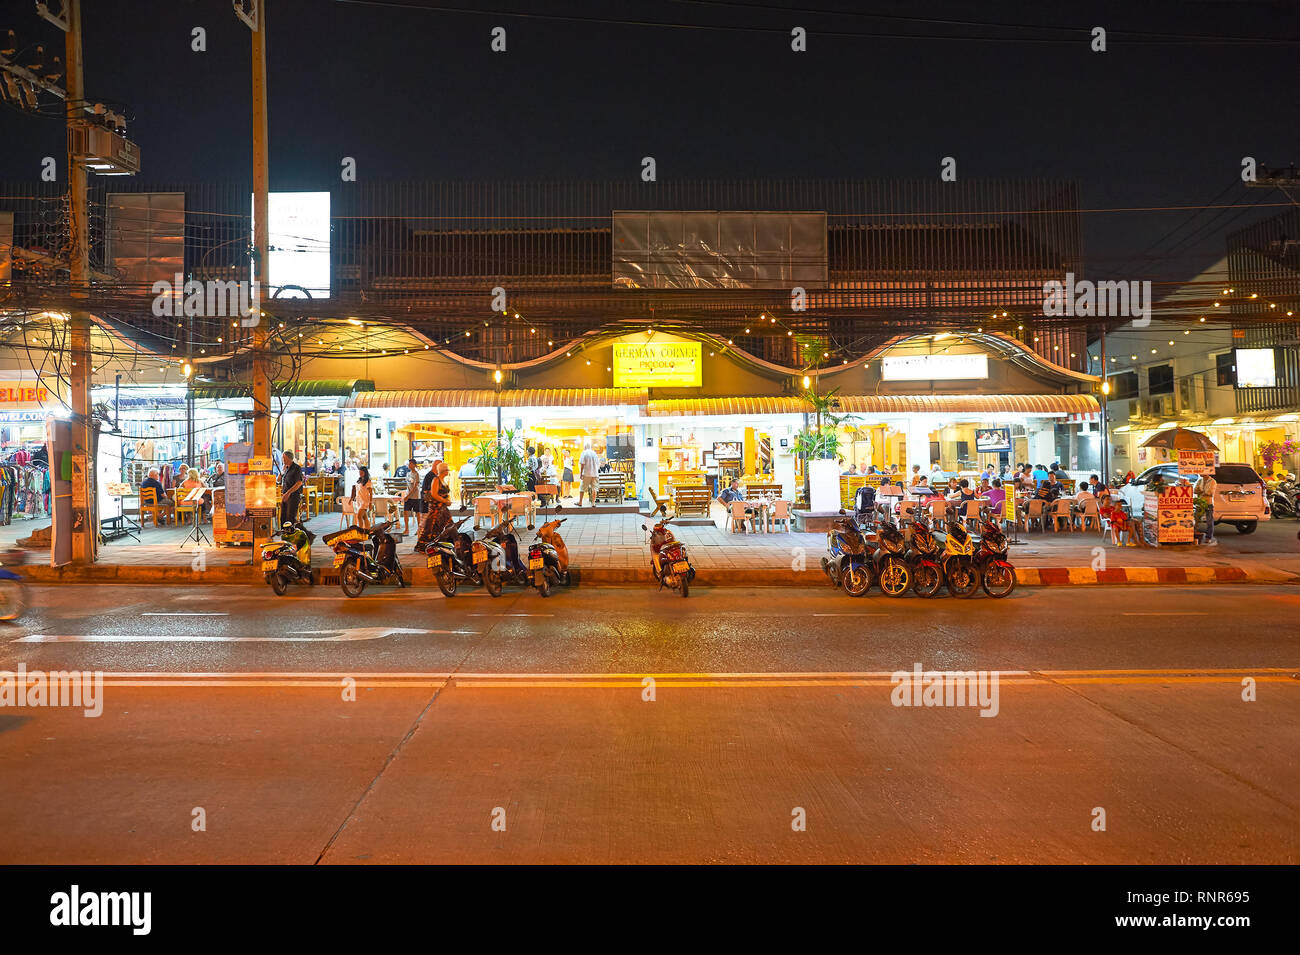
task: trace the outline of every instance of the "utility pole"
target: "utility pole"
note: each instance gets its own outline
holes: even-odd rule
[[[254,188],[254,246],[250,279],[257,282],[259,298],[270,295],[269,258],[269,167],[266,50],[266,0],[250,0],[248,7],[235,6],[235,13],[251,30],[253,184]],[[252,394],[253,398],[253,455],[257,457],[271,456],[271,388],[267,350],[269,335],[259,303],[253,330]],[[270,519],[257,518],[263,526],[254,528],[256,535],[268,540],[271,536]]]
[[[1109,454],[1108,405],[1109,395],[1111,388],[1108,378],[1106,348],[1105,325],[1101,328],[1100,345],[1100,356],[1102,369],[1100,435],[1101,447],[1101,472],[1100,477],[1105,484],[1109,485],[1111,475],[1108,460]]]
[[[92,376],[89,315],[82,309],[73,309],[69,321],[73,461],[72,512],[73,518],[72,562],[75,566],[94,563],[97,538],[93,493],[95,472],[90,407]],[[88,171],[76,154],[74,144],[77,127],[84,125],[85,92],[84,88],[80,0],[68,0],[65,7],[67,27],[65,39],[66,85],[66,118],[68,134],[68,162],[70,247],[69,252],[71,295],[75,300],[88,297],[90,275],[88,237]]]

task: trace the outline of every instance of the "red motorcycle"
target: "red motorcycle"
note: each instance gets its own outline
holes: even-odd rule
[[[690,564],[684,544],[676,539],[667,525],[673,521],[666,516],[666,508],[661,503],[657,511],[659,518],[650,533],[651,563],[652,573],[662,588],[667,586],[680,591],[683,597],[688,597],[690,582],[695,578],[695,570]],[[648,530],[647,525],[641,524],[642,530]]]

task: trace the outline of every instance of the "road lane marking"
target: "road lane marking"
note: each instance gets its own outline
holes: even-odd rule
[[[646,676],[652,676],[658,686],[666,688],[785,688],[884,687],[897,685],[893,671],[792,673],[717,673],[609,674],[397,672],[318,672],[308,671],[176,672],[126,671],[104,673],[105,684],[117,687],[222,687],[229,688],[266,687],[337,688],[340,679],[349,678],[366,687],[400,688],[529,689],[641,689]],[[1300,684],[1296,674],[1300,667],[1280,668],[1206,669],[1187,668],[1162,670],[998,671],[1000,685],[1048,687],[1066,684],[1132,685],[1234,683],[1246,674],[1260,682]]]
[[[229,614],[225,612],[143,612],[141,616],[228,616]]]
[[[466,616],[475,617],[554,617],[554,614],[520,613],[471,613]]]
[[[1208,614],[1205,612],[1121,612],[1121,615],[1128,616],[1186,616],[1190,615],[1201,616]]]
[[[812,614],[815,617],[856,617],[879,616],[888,616],[883,612],[849,612],[837,613],[820,612]]]
[[[293,631],[284,636],[175,635],[130,635],[108,634],[62,635],[34,634],[14,639],[13,643],[163,643],[180,642],[185,643],[260,642],[309,643],[363,641],[379,639],[395,634],[446,634],[473,635],[478,631],[454,630],[438,630],[386,627]],[[323,634],[337,634],[331,637],[319,636]]]

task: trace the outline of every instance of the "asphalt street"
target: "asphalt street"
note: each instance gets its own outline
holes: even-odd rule
[[[103,671],[102,714],[90,719],[77,707],[0,707],[0,861],[5,862],[1063,862],[1300,862],[1300,643],[1294,623],[1300,588],[1249,586],[1022,589],[1006,600],[850,598],[832,589],[696,588],[688,600],[646,587],[577,589],[547,598],[512,589],[503,596],[385,588],[350,601],[335,588],[299,588],[278,599],[267,588],[62,586],[32,588],[29,616],[0,630],[0,672]],[[898,706],[895,670],[997,672],[993,706]]]

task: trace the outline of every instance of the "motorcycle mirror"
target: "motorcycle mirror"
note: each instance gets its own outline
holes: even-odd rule
[[[841,508],[840,508],[838,512],[841,516],[845,515],[846,513],[845,509]]]
[[[559,512],[563,511],[563,506],[559,504],[555,504],[554,511]]]
[[[642,531],[647,530],[647,526],[646,524],[642,524],[641,527]]]

